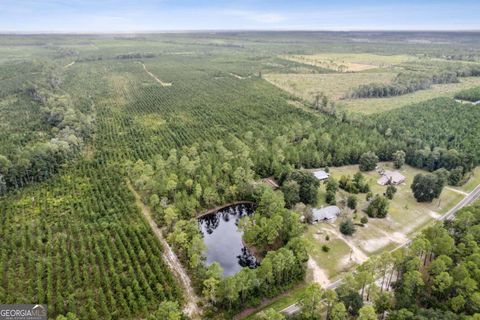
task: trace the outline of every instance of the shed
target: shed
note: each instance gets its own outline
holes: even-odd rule
[[[328,179],[330,175],[329,173],[323,170],[316,170],[318,171],[314,171],[313,173],[316,178],[321,181],[324,180]]]
[[[312,210],[313,216],[313,221],[316,222],[324,221],[329,220],[335,219],[341,212],[340,208],[336,206],[329,206],[318,209],[314,209]]]
[[[397,185],[405,182],[406,178],[400,172],[396,171],[390,171],[386,170],[381,173],[381,178],[377,180],[378,184],[383,185],[389,185],[387,184]]]

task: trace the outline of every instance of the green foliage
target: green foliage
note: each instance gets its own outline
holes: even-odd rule
[[[351,91],[348,96],[350,98],[379,98],[384,97],[397,96],[406,94],[421,90],[429,89],[434,84],[454,83],[459,82],[456,72],[444,70],[442,71],[431,73],[415,72],[405,72],[399,73],[393,81],[389,84],[377,83],[365,84]]]
[[[306,204],[316,205],[317,201],[317,196],[318,188],[320,184],[318,179],[316,179],[314,175],[310,172],[297,170],[293,172],[288,175],[287,181],[291,180],[297,182],[299,189],[299,195],[300,201]]]
[[[411,186],[412,191],[415,198],[418,202],[431,202],[435,198],[439,197],[442,191],[444,185],[441,179],[437,175],[433,174],[417,174],[414,178],[414,180]]]
[[[474,87],[476,88],[467,89],[459,92],[455,94],[455,99],[465,100],[468,101],[475,102],[480,101],[480,87]]]
[[[374,170],[379,160],[377,156],[374,152],[369,151],[369,152],[362,154],[359,160],[360,168],[361,171],[369,171]]]
[[[355,233],[356,229],[355,225],[351,219],[346,219],[340,223],[340,232],[345,235],[352,235]]]
[[[290,208],[300,201],[300,195],[299,197],[300,189],[299,185],[296,181],[290,180],[288,180],[283,184],[281,189],[284,194],[285,202],[287,207]]]
[[[299,304],[301,307],[301,315],[302,319],[320,319],[321,315],[322,307],[322,301],[324,297],[325,293],[321,286],[316,283],[309,285],[305,290],[301,298],[300,299]]]
[[[352,290],[350,290],[345,293],[339,294],[339,298],[340,300],[345,306],[349,313],[353,316],[357,316],[359,311],[363,306],[363,300],[359,293]]]
[[[278,248],[284,245],[293,238],[299,235],[303,228],[298,214],[292,211],[285,209],[282,194],[273,191],[267,188],[264,192],[260,200],[259,205],[256,211],[253,215],[244,217],[239,223],[239,228],[244,233],[243,238],[246,243],[254,247],[262,253]],[[272,195],[281,195],[278,198],[272,197]]]
[[[282,290],[301,280],[305,275],[307,256],[305,245],[299,238],[294,239],[284,247],[276,251],[269,251],[258,268],[254,269],[244,268],[238,273],[230,277],[224,278],[219,285],[216,305],[232,310],[237,310],[243,306],[256,302],[259,297],[266,296],[272,296],[278,293]]]
[[[368,217],[367,216],[363,216],[360,220],[361,223],[363,224],[367,224],[368,222]]]
[[[392,200],[394,196],[397,191],[397,188],[393,185],[388,185],[386,190],[385,195],[388,199]]]
[[[344,190],[350,193],[356,194],[359,193],[366,193],[370,191],[370,188],[362,173],[358,172],[353,176],[353,180],[350,176],[342,176],[339,182],[339,187]]]
[[[384,218],[387,216],[389,203],[387,198],[383,196],[378,195],[377,194],[369,204],[366,210],[367,215],[372,218]]]
[[[390,129],[392,133],[392,138],[406,139],[407,145],[403,149],[406,154],[406,163],[419,168],[423,168],[430,171],[434,171],[439,168],[444,168],[451,170],[461,166],[466,172],[471,170],[480,159],[480,153],[476,143],[480,138],[480,128],[476,120],[480,115],[480,109],[458,103],[451,99],[444,98],[435,99],[411,105],[388,112],[370,116],[371,120],[380,132],[384,133]]]
[[[327,191],[325,200],[326,202],[327,203],[331,205],[335,205],[336,203],[336,193],[329,191]]]
[[[347,199],[347,205],[349,208],[353,210],[356,209],[358,201],[357,197],[354,195],[350,195]]]
[[[404,122],[400,111],[382,115],[389,118],[372,125],[354,121],[332,108],[331,116],[312,114],[289,104],[294,98],[255,75],[270,72],[324,72],[319,68],[277,58],[290,49],[311,51],[339,43],[337,36],[300,34],[294,45],[288,45],[291,35],[280,33],[274,35],[253,34],[256,41],[245,41],[234,34],[224,34],[220,44],[209,35],[144,35],[134,38],[54,36],[3,36],[1,42],[10,48],[0,61],[0,108],[0,194],[6,194],[0,198],[0,301],[7,303],[37,302],[48,304],[50,318],[72,311],[82,319],[145,319],[158,312],[158,318],[178,318],[182,295],[162,256],[162,248],[142,218],[126,183],[127,178],[154,212],[158,224],[190,272],[195,285],[216,308],[238,310],[267,296],[278,294],[304,278],[308,256],[304,245],[297,236],[301,232],[298,216],[283,208],[278,193],[269,193],[262,205],[260,234],[267,244],[274,237],[272,248],[284,247],[267,253],[259,269],[243,270],[235,276],[222,279],[217,267],[206,268],[202,262],[203,242],[194,218],[199,211],[235,200],[258,200],[264,194],[252,181],[267,176],[286,177],[295,169],[357,164],[361,154],[372,151],[382,160],[391,160],[394,150],[405,150],[407,162],[432,171],[442,167],[452,170],[461,167],[466,174],[478,159],[476,111],[455,105],[451,108],[425,105],[414,112],[409,108]],[[445,294],[459,296],[444,306],[471,314],[477,299],[470,291],[472,279],[477,279],[469,263],[461,263],[459,257],[475,250],[470,238],[478,234],[473,230],[463,242],[457,251],[449,247],[451,240],[443,235],[434,246],[436,252],[449,254],[460,267],[451,272],[452,266],[435,275],[435,286]],[[313,202],[317,187],[301,175],[298,179],[300,201]],[[343,319],[351,304],[334,303],[330,313],[331,319]],[[162,88],[136,60],[141,57],[152,74],[174,85]],[[407,48],[438,54],[441,50],[421,45]],[[378,52],[390,54],[395,46],[376,43]],[[288,206],[296,201],[294,189],[293,197],[285,195]],[[453,285],[442,272],[452,273]],[[458,40],[444,35],[439,33],[436,38]],[[465,67],[462,76],[475,70]],[[371,45],[357,44],[371,51]],[[459,280],[467,272],[466,283]],[[230,73],[244,76],[240,80]],[[269,222],[279,229],[268,228]],[[462,235],[461,227],[455,234]],[[392,135],[384,134],[390,128]]]
[[[157,310],[151,315],[146,319],[151,320],[163,319],[167,320],[181,320],[182,318],[182,313],[179,308],[178,302],[167,301],[163,301],[159,306]]]
[[[393,159],[394,165],[396,169],[399,169],[404,165],[405,161],[406,153],[402,150],[397,150],[393,155]]]
[[[285,316],[281,313],[277,311],[276,311],[272,308],[270,308],[266,310],[261,312],[256,315],[255,319],[260,320],[284,320],[285,318]]]

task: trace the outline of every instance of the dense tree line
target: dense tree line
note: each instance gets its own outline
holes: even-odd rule
[[[362,154],[372,151],[382,160],[389,160],[394,152],[409,147],[402,136],[392,136],[363,125],[332,109],[329,116],[313,116],[286,103],[291,97],[257,77],[241,80],[231,77],[215,79],[218,70],[242,74],[258,72],[260,64],[269,70],[285,70],[278,60],[238,52],[232,55],[197,43],[197,48],[205,51],[205,55],[166,55],[152,62],[152,71],[175,81],[175,86],[161,88],[130,60],[113,59],[126,48],[105,43],[93,51],[79,50],[78,63],[64,70],[53,70],[36,64],[33,69],[14,59],[1,64],[2,74],[20,76],[1,79],[0,96],[28,101],[21,109],[21,113],[9,114],[17,128],[4,134],[4,120],[0,125],[2,168],[15,166],[17,156],[7,144],[24,151],[38,142],[49,142],[68,127],[79,138],[87,139],[68,120],[73,107],[75,120],[96,114],[95,136],[83,159],[68,165],[56,176],[51,175],[54,158],[45,158],[42,170],[49,173],[50,179],[11,193],[0,199],[0,300],[15,304],[33,300],[49,304],[49,317],[73,311],[81,319],[120,319],[158,317],[178,318],[178,307],[173,301],[182,301],[175,280],[161,259],[161,247],[143,221],[125,182],[125,162],[136,188],[142,192],[143,200],[153,208],[160,226],[168,232],[168,240],[195,277],[197,287],[215,308],[234,310],[280,292],[304,278],[306,256],[304,245],[289,226],[296,216],[283,208],[270,211],[257,217],[287,222],[277,230],[279,246],[269,247],[260,267],[254,270],[244,270],[233,277],[221,279],[217,265],[203,266],[201,253],[204,247],[194,215],[205,208],[246,197],[260,203],[264,192],[252,180],[273,175],[278,178],[290,175],[298,169],[358,163]],[[35,48],[23,47],[48,60],[57,47],[44,38],[30,40],[25,37],[21,42],[34,43]],[[332,305],[332,310],[354,310],[358,298],[350,291],[339,294],[344,302]],[[369,278],[356,281],[354,288],[368,290]],[[168,45],[175,53],[185,50],[173,40]],[[4,100],[1,107],[17,108],[18,103]],[[23,127],[46,129],[32,134]],[[392,266],[387,263],[377,263],[378,270]],[[436,146],[437,141],[428,141],[422,148]],[[296,179],[286,179],[295,189]],[[264,43],[273,35],[260,37]],[[64,59],[55,62],[61,69]],[[289,70],[301,66],[288,64]],[[365,309],[357,313],[366,314],[371,310]]]
[[[480,138],[480,127],[476,120],[480,115],[480,109],[461,104],[447,98],[439,98],[409,106],[386,113],[370,116],[370,120],[375,122],[377,129],[385,135],[394,138],[403,139],[406,143],[404,150],[406,154],[405,161],[412,166],[432,171],[442,168],[449,170],[459,169],[466,173],[472,170],[475,165],[479,163],[480,155],[477,142]]]
[[[455,94],[455,99],[465,100],[468,101],[475,102],[480,101],[480,87],[474,87],[476,88],[467,89],[459,92]]]
[[[459,81],[455,72],[449,71],[444,71],[432,74],[424,73],[419,73],[405,72],[399,73],[391,83],[374,83],[362,85],[348,93],[347,98],[379,98],[402,95],[421,90],[429,89],[434,84],[454,83]]]
[[[157,56],[153,53],[149,52],[145,53],[141,53],[137,52],[137,53],[118,54],[115,58],[120,60],[129,59],[136,59],[149,58],[153,58]]]
[[[341,284],[335,291],[325,290],[314,284],[305,290],[299,302],[302,311],[291,319],[368,319],[409,320],[444,319],[454,320],[467,319],[477,319],[480,309],[480,277],[480,265],[479,260],[480,252],[478,231],[480,227],[480,207],[471,206],[460,210],[454,219],[429,227],[413,240],[409,246],[392,252],[385,252],[372,257],[359,267],[352,273],[346,275]],[[258,319],[264,319],[262,313]],[[273,311],[268,312],[274,316]]]
[[[356,194],[361,193],[368,193],[370,190],[370,186],[361,172],[357,172],[353,177],[349,176],[346,175],[341,177],[339,181],[339,187],[344,190],[350,193]]]
[[[39,123],[35,119],[31,120],[39,127],[30,127],[27,122],[27,129],[31,130],[28,134],[41,136],[45,131],[45,138],[31,140],[16,150],[8,149],[6,154],[0,154],[0,196],[10,190],[18,188],[32,182],[42,181],[57,172],[59,167],[67,161],[77,155],[82,148],[85,140],[89,138],[92,132],[94,117],[91,108],[93,102],[92,98],[80,99],[64,92],[61,87],[62,82],[60,74],[52,72],[44,78],[38,80],[38,82],[27,86],[23,91],[15,93],[15,96],[19,96],[23,99],[30,99],[31,107],[39,109],[37,114]],[[77,103],[89,104],[87,106],[75,105]]]

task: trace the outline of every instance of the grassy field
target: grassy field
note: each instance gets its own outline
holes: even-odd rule
[[[438,97],[453,97],[458,91],[474,87],[480,85],[480,77],[469,77],[467,78],[461,78],[459,83],[433,85],[431,89],[418,91],[413,93],[399,96],[384,98],[356,99],[342,100],[339,104],[342,109],[353,112],[357,112],[367,114],[382,112],[402,107],[410,104],[428,100]],[[299,84],[298,87],[302,87]]]
[[[385,68],[389,69],[396,65],[410,61],[418,60],[415,56],[401,55],[379,55],[362,53],[364,54],[336,53],[324,53],[326,54],[302,55],[292,55],[282,56],[282,58],[301,63],[308,64],[340,72],[360,72],[380,68],[385,69]]]
[[[361,85],[367,83],[375,82],[390,83],[394,78],[396,73],[390,73],[386,72],[376,73],[347,73],[317,74],[267,74],[263,75],[264,79],[286,91],[292,94],[308,101],[313,102],[317,94],[322,93],[331,99],[338,100],[345,96],[348,91]]]
[[[433,85],[431,89],[423,90],[404,95],[385,98],[342,99],[350,90],[363,84],[375,82],[382,83],[390,83],[394,78],[396,73],[382,72],[366,72],[364,73],[342,73],[320,74],[264,74],[263,78],[269,82],[293,95],[310,102],[313,102],[317,94],[323,93],[330,99],[337,101],[337,106],[343,110],[365,114],[371,114],[396,109],[410,104],[428,100],[438,97],[453,97],[458,91],[474,87],[480,85],[480,77],[473,77],[461,78],[459,83]]]

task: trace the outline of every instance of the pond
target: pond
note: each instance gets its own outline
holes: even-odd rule
[[[258,264],[255,258],[245,246],[242,241],[242,232],[237,229],[238,222],[242,216],[253,214],[254,210],[253,204],[239,204],[224,208],[218,211],[200,218],[199,219],[200,230],[203,236],[207,249],[205,255],[207,266],[217,261],[224,270],[224,276],[230,276],[240,271],[242,267],[256,268]]]

